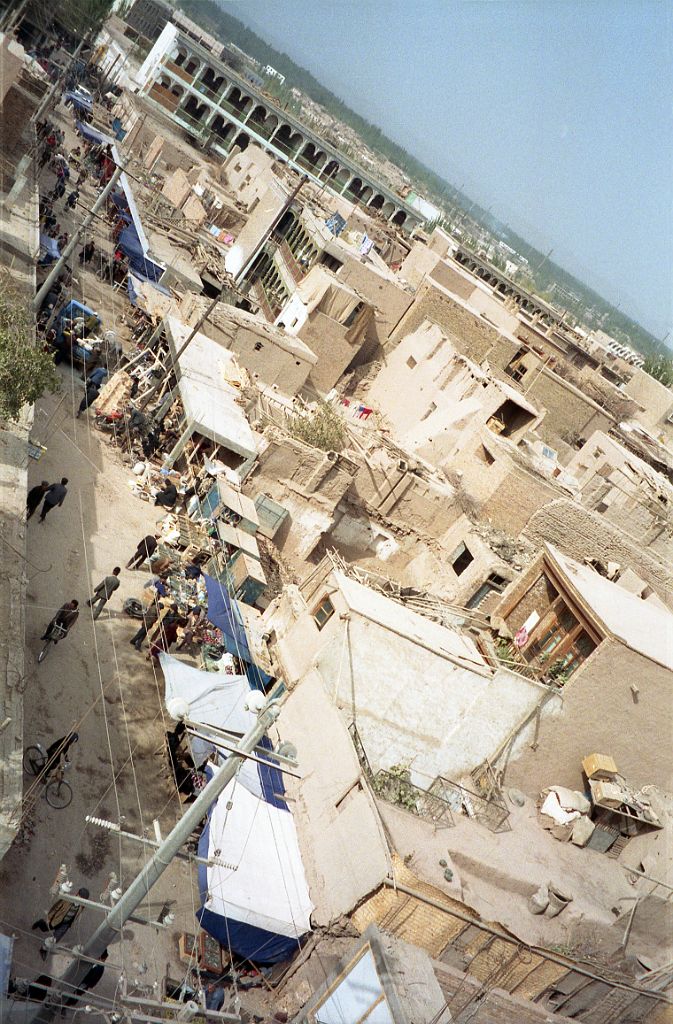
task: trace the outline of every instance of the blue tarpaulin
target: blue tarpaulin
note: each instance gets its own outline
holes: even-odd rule
[[[82,136],[90,141],[100,144],[100,143],[111,144],[114,142],[113,138],[103,133],[84,122],[77,120],[76,123],[76,129]]]
[[[118,246],[128,258],[130,267],[142,274],[150,281],[158,281],[164,273],[164,268],[146,257],[134,224],[131,223],[121,231],[118,241]]]
[[[204,573],[208,599],[207,616],[210,622],[222,631],[228,651],[237,656],[249,666],[251,670],[248,674],[253,687],[265,689],[273,678],[256,665],[250,650],[243,620],[237,602],[228,592],[226,586],[221,582]]]

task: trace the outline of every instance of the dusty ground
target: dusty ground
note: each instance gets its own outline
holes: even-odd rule
[[[68,777],[75,793],[70,807],[57,811],[48,806],[39,785],[34,791],[34,835],[26,845],[15,846],[3,861],[0,873],[0,913],[4,930],[17,932],[15,964],[18,973],[39,974],[38,939],[29,927],[51,903],[49,888],[62,862],[75,886],[86,885],[96,900],[112,870],[125,886],[143,861],[143,848],[85,823],[87,814],[124,822],[124,829],[141,835],[159,817],[165,834],[176,820],[181,806],[163,760],[163,686],[150,664],[127,643],[137,625],[120,611],[125,597],[139,594],[147,572],[122,570],[121,586],[95,624],[84,603],[94,585],[114,567],[125,564],[139,539],[152,530],[156,520],[155,508],[133,497],[127,487],[128,472],[120,463],[115,450],[88,423],[71,419],[69,396],[78,389],[68,370],[64,372],[64,395],[47,398],[37,406],[35,436],[48,447],[45,456],[29,468],[29,487],[43,478],[52,481],[66,474],[70,487],[63,507],[53,510],[42,525],[36,514],[28,524],[27,681],[25,695],[26,745],[38,740],[47,744],[76,727],[81,739],[72,752],[73,765]],[[173,935],[133,924],[114,956],[131,982],[137,977],[143,986],[163,977],[167,962],[171,962],[171,975],[181,977]],[[176,899],[176,931],[193,930],[193,913],[198,901],[194,871],[188,865],[174,864],[157,888],[148,917],[154,917],[164,899]],[[40,667],[36,661],[42,629],[63,601],[76,596],[82,607],[80,618],[69,637],[54,648]],[[79,941],[96,925],[97,914],[85,911],[67,941]],[[115,971],[110,970],[100,987],[102,992],[116,985]]]

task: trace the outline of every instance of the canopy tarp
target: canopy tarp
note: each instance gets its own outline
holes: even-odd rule
[[[147,258],[134,223],[129,223],[121,232],[119,236],[118,245],[128,258],[130,267],[142,273],[149,281],[159,281],[165,271],[162,266]]]
[[[229,593],[224,583],[204,573],[208,599],[207,616],[210,622],[222,631],[228,650],[250,666],[249,678],[252,686],[259,689],[265,689],[273,678],[256,664],[251,653],[243,619],[236,600]]]
[[[76,120],[76,128],[77,132],[87,139],[98,144],[102,143],[112,145],[115,140],[110,136],[106,135],[83,121]]]
[[[289,959],[298,949],[302,936],[310,931],[310,916],[313,908],[308,889],[293,817],[288,810],[275,807],[249,792],[235,777],[225,789],[211,810],[208,823],[200,838],[199,855],[203,857],[218,857],[227,867],[199,865],[199,878],[202,906],[197,915],[202,927],[225,948],[256,963],[275,963]]]
[[[161,652],[159,656],[165,682],[165,702],[168,713],[174,715],[176,699],[187,703],[188,709],[186,717],[192,722],[203,727],[199,731],[213,739],[213,744],[198,737],[189,737],[195,764],[200,765],[212,754],[218,741],[218,735],[208,729],[209,725],[242,736],[252,727],[257,717],[246,707],[251,688],[247,676],[235,676],[209,671],[202,671]],[[250,791],[278,807],[285,807],[282,774],[273,761],[265,764],[249,759],[241,767],[239,777]],[[270,741],[262,741],[261,746],[272,750]],[[221,757],[226,758],[226,754],[220,745]]]

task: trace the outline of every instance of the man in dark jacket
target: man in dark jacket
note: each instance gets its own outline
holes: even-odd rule
[[[50,485],[47,481],[43,481],[34,487],[28,492],[27,499],[27,520],[31,518],[39,506]]]
[[[158,534],[153,536],[149,535],[144,538],[139,543],[135,552],[127,564],[125,568],[130,569],[138,568],[142,565],[144,561],[151,558],[157,548],[160,535]]]
[[[94,590],[92,598],[87,600],[87,604],[92,608],[94,618],[97,618],[111,596],[120,586],[119,576],[121,571],[121,567],[115,567],[110,575],[105,577]]]
[[[149,606],[143,612],[143,623],[128,643],[132,645],[139,651],[141,651],[143,642],[147,636],[148,633],[156,623],[159,615],[163,608],[163,603],[153,600]]]
[[[54,626],[59,626],[67,632],[76,622],[79,615],[78,606],[78,601],[75,599],[64,604],[59,610],[49,624],[41,638],[43,640],[47,640]]]
[[[64,500],[67,493],[67,489],[68,479],[64,477],[58,484],[53,484],[48,487],[44,496],[44,501],[40,516],[40,522],[44,522],[46,516],[55,506],[62,506]]]
[[[178,496],[178,492],[174,483],[168,481],[164,489],[157,494],[155,498],[155,506],[162,506],[171,509],[175,506]]]

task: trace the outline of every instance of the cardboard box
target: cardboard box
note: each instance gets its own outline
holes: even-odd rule
[[[582,762],[582,767],[588,779],[604,779],[609,780],[618,775],[618,770],[615,762],[610,756],[598,753],[593,753],[584,758]]]

